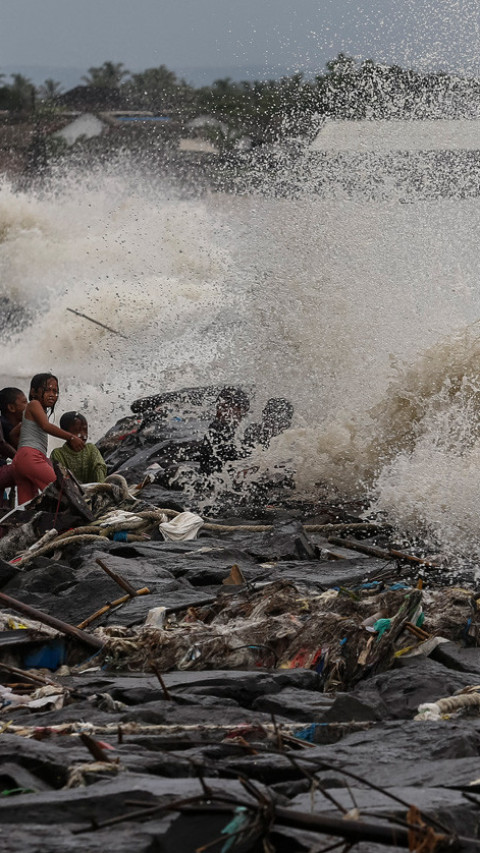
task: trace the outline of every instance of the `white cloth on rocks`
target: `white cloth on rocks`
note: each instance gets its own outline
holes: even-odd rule
[[[159,524],[159,529],[165,540],[181,541],[196,539],[199,529],[204,525],[204,520],[197,514],[186,511],[178,515],[170,521],[163,522]]]

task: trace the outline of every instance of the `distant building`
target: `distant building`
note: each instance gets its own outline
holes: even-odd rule
[[[327,153],[387,153],[407,151],[411,152],[444,151],[480,151],[480,120],[457,119],[403,120],[374,119],[370,120],[327,119],[310,146],[310,150]]]
[[[75,118],[60,130],[53,134],[56,137],[63,138],[68,145],[72,145],[80,138],[88,139],[98,136],[106,130],[107,124],[97,116],[91,113],[83,113]]]
[[[184,152],[194,152],[210,154],[217,154],[218,150],[210,141],[197,137],[184,137],[179,139],[178,150]]]
[[[194,134],[198,134],[212,129],[226,134],[228,131],[228,125],[213,116],[207,114],[203,114],[189,120],[186,124],[187,129]]]
[[[480,197],[480,119],[382,119],[342,120],[327,119],[308,148],[312,163],[309,187],[323,196],[331,192],[337,197],[341,194],[351,198],[385,199],[390,198],[402,201],[475,198]]]
[[[83,112],[90,110],[96,112],[100,110],[117,110],[126,105],[122,94],[119,89],[94,86],[80,85],[56,97],[55,102],[58,106],[62,106]]]

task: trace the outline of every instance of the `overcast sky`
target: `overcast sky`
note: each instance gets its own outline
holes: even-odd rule
[[[480,5],[478,0],[0,0],[0,70],[8,73],[28,67],[87,69],[109,60],[123,63],[129,70],[136,71],[162,64],[193,82],[192,68],[212,69],[212,81],[217,69],[254,67],[265,71],[265,76],[300,70],[309,73],[323,71],[326,61],[342,50],[355,56],[420,68],[439,68],[480,75]]]

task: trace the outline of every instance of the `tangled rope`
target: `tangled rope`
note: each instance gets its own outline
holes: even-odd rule
[[[104,541],[107,534],[81,534],[79,535],[72,535],[64,538],[59,542],[57,537],[46,545],[26,554],[19,559],[15,558],[9,561],[18,568],[22,568],[30,562],[40,556],[50,553],[73,543],[78,544],[83,544],[87,542],[96,541],[100,540]]]
[[[425,703],[419,706],[418,713],[414,718],[416,720],[440,720],[446,716],[462,710],[471,709],[480,709],[480,693],[463,693],[458,695],[439,699],[434,703]]]
[[[168,519],[178,517],[182,512],[173,509],[153,507],[146,510],[130,511],[122,508],[121,504],[128,501],[130,506],[140,503],[131,492],[124,477],[117,474],[111,474],[104,483],[93,484],[85,489],[85,500],[93,502],[98,498],[108,498],[115,503],[116,507],[105,512],[89,524],[60,533],[54,528],[46,532],[38,542],[16,555],[10,562],[20,569],[39,556],[50,554],[73,544],[79,545],[108,538],[120,532],[128,532],[133,539],[132,531],[141,534],[139,538]],[[275,524],[219,524],[208,520],[202,528],[213,533],[232,533],[236,532],[255,533],[264,533],[274,530]],[[378,531],[382,527],[374,523],[361,522],[334,524],[304,524],[303,529],[307,532],[331,533],[353,530]]]

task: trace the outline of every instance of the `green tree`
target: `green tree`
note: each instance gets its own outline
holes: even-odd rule
[[[111,61],[105,61],[102,66],[96,67],[92,67],[88,69],[88,75],[84,75],[81,79],[89,86],[114,89],[119,88],[122,82],[130,73],[124,66],[124,63],[115,63]]]
[[[12,82],[9,86],[12,103],[16,105],[10,108],[23,110],[34,109],[35,105],[35,98],[36,92],[35,87],[30,79],[19,73],[11,74]]]
[[[47,78],[44,82],[39,88],[38,93],[42,101],[53,101],[57,96],[61,94],[62,90],[62,86],[60,82],[56,81],[51,78]]]
[[[141,73],[133,74],[130,80],[122,84],[122,90],[127,98],[135,107],[154,111],[170,109],[179,105],[180,102],[184,102],[190,89],[184,80],[179,80],[174,72],[170,71],[165,65],[147,69]]]

